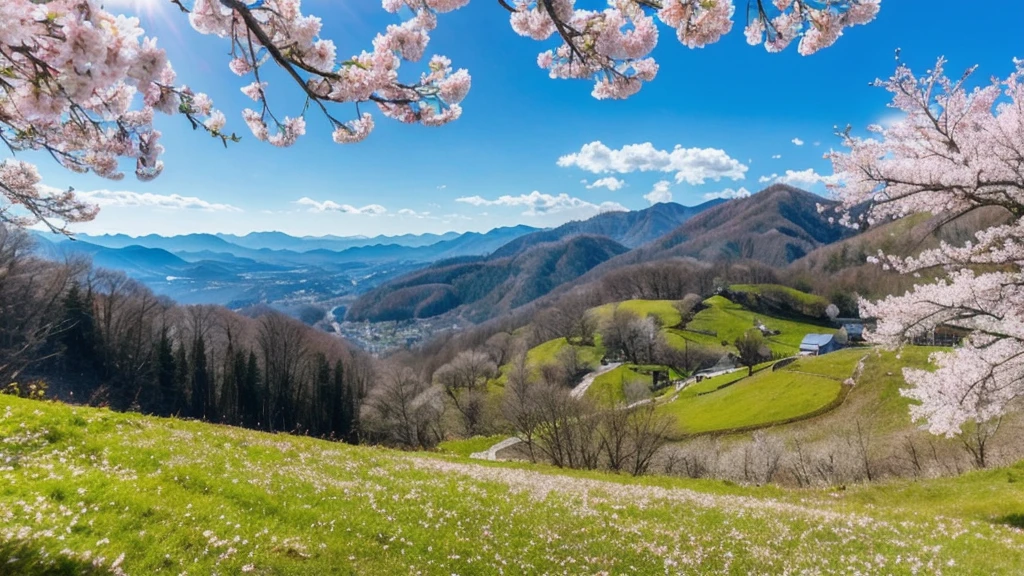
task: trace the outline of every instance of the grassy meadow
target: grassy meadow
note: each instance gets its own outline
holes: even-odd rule
[[[935,481],[857,487],[844,491],[741,487],[730,483],[653,478],[640,479],[519,464],[478,464],[439,454],[406,453],[171,419],[162,419],[0,396],[0,564],[9,574],[595,574],[599,573],[780,574],[1010,574],[1024,564],[1024,533],[1014,524],[1024,511],[1024,466]]]
[[[731,343],[754,325],[754,320],[759,319],[768,329],[777,330],[780,334],[766,338],[768,346],[775,352],[785,355],[792,355],[798,353],[800,344],[807,333],[835,333],[833,329],[792,320],[777,318],[755,313],[721,296],[714,296],[705,300],[707,308],[699,312],[689,324],[684,334],[689,334],[693,331],[707,331],[717,333],[716,341]]]
[[[687,386],[679,394],[664,398],[658,408],[662,413],[670,415],[676,422],[676,433],[681,436],[776,424],[815,413],[827,407],[838,399],[842,391],[843,381],[852,376],[859,361],[870,353],[868,349],[851,348],[823,356],[801,358],[777,371],[766,366],[748,378],[746,370],[729,373]]]

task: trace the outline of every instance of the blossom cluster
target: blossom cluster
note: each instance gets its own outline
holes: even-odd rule
[[[359,142],[367,137],[374,127],[373,115],[364,112],[351,121],[338,120],[326,104],[374,102],[384,115],[403,122],[439,126],[456,119],[462,114],[460,104],[470,88],[470,75],[464,70],[453,70],[450,60],[441,56],[431,57],[426,72],[415,82],[403,82],[398,78],[401,61],[419,62],[424,56],[431,31],[437,27],[437,14],[463,7],[469,0],[383,0],[383,9],[395,13],[408,11],[413,15],[400,24],[390,25],[373,39],[371,50],[340,60],[333,40],[321,36],[322,22],[320,18],[302,13],[300,0],[268,0],[251,4],[240,0],[195,0],[189,14],[190,23],[196,31],[230,39],[232,47],[231,71],[238,75],[252,78],[253,82],[242,88],[243,93],[255,101],[260,109],[243,110],[243,119],[256,138],[281,147],[291,145],[307,131],[304,115],[277,118],[267,100],[268,83],[261,76],[262,66],[272,63],[285,69],[334,127],[333,139],[339,143]]]
[[[878,15],[881,0],[841,0],[837,1],[799,0],[771,0],[778,13],[771,17],[765,7],[766,2],[758,2],[756,17],[748,17],[749,24],[745,28],[746,41],[751,45],[763,44],[768,52],[781,52],[799,37],[798,52],[803,55],[809,55],[834,44],[843,33],[845,28],[869,23]]]
[[[193,122],[208,121],[217,133],[219,113],[213,110],[211,100],[184,87],[174,87],[175,72],[154,39],[145,37],[138,19],[107,13],[98,0],[55,0],[43,3],[26,0],[6,0],[0,4],[0,130],[0,138],[12,151],[39,150],[47,152],[66,168],[78,173],[90,171],[106,179],[121,179],[120,160],[134,160],[136,176],[143,181],[157,177],[163,169],[161,135],[152,125],[155,112],[187,115]],[[78,201],[69,193],[51,193],[39,186],[39,175],[32,165],[10,160],[0,164],[0,210],[0,220],[24,224],[55,218],[68,222],[88,220],[96,213],[94,208]]]
[[[1009,220],[978,232],[974,240],[957,247],[946,243],[911,258],[883,254],[871,259],[902,273],[936,277],[934,282],[875,303],[862,302],[862,313],[880,320],[873,338],[891,346],[942,326],[953,326],[971,333],[956,350],[934,355],[935,371],[905,370],[910,389],[904,393],[918,402],[912,414],[927,421],[931,432],[955,436],[968,421],[982,423],[1000,417],[1014,399],[1024,396],[1024,214],[1024,177],[1020,160],[1024,155],[1024,61],[1016,61],[1016,70],[1007,77],[969,91],[967,85],[973,69],[955,81],[946,76],[941,58],[933,69],[920,78],[902,64],[889,80],[876,82],[894,95],[892,105],[905,116],[890,127],[871,126],[871,137],[844,136],[849,152],[828,154],[845,184],[833,188],[848,210],[867,203],[871,209],[862,217],[869,225],[915,213],[930,213],[950,219],[981,208],[1004,211]]]
[[[596,98],[628,98],[657,75],[658,65],[649,55],[660,38],[655,18],[675,30],[678,41],[690,48],[702,48],[718,41],[732,29],[735,7],[732,0],[610,0],[606,9],[599,11],[576,8],[576,0],[518,0],[514,6],[509,5],[511,26],[519,35],[543,41],[557,35],[562,42],[560,46],[539,54],[538,65],[547,70],[552,78],[591,79],[596,82],[592,95]],[[845,28],[873,21],[879,10],[881,0],[841,0],[822,2],[811,0],[757,0],[748,3],[746,37],[751,45],[763,43],[769,52],[779,52],[799,37],[799,53],[809,55],[831,45],[841,36]]]

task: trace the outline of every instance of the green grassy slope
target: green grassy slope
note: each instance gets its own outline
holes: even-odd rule
[[[780,292],[785,294],[797,301],[805,305],[817,305],[823,308],[828,305],[828,301],[820,296],[800,291],[790,287],[776,284],[745,284],[743,285],[733,285],[729,286],[729,290],[735,292],[747,292],[755,294],[761,294],[767,292]]]
[[[557,363],[559,353],[570,345],[565,338],[557,338],[540,344],[530,349],[527,353],[527,363],[535,371],[545,365]],[[596,346],[587,346],[573,345],[578,349],[581,361],[592,369],[596,367],[604,355],[604,349],[599,345],[599,338]],[[507,381],[507,375],[510,365],[502,365],[499,376],[492,381],[489,389],[491,393],[498,394],[502,392]]]
[[[900,394],[900,390],[907,386],[902,374],[903,367],[928,368],[928,355],[943,349],[932,347],[907,346],[898,351],[872,350],[865,360],[864,369],[854,389],[841,408],[827,418],[819,433],[824,434],[828,432],[828,421],[835,418],[835,425],[861,418],[869,418],[873,428],[880,433],[894,432],[916,429],[915,424],[911,422],[909,411],[910,400]],[[835,355],[828,355],[821,358],[828,358]]]
[[[618,303],[606,304],[592,310],[601,321],[609,318],[616,307],[644,317],[652,314],[658,317],[663,326],[669,327],[678,325],[681,319],[679,314],[673,306],[674,301],[668,300],[631,300]]]
[[[834,329],[757,314],[721,296],[714,296],[704,301],[709,306],[697,314],[686,327],[691,330],[717,332],[716,341],[732,342],[745,332],[754,326],[754,318],[760,319],[767,328],[780,331],[779,335],[767,338],[769,347],[775,352],[790,355],[798,352],[800,343],[808,333],[835,333]]]
[[[1024,512],[1024,493],[1007,479],[1024,477],[1024,467],[917,485],[878,486],[841,493],[739,487],[722,483],[655,478],[634,480],[594,473],[556,473],[550,468],[462,463],[441,457],[344,446],[311,439],[0,397],[0,571],[18,575],[103,573],[152,574],[357,574],[690,573],[711,574],[788,573],[847,574],[854,566],[861,574],[1010,574],[1024,564],[1024,533],[989,521]],[[928,494],[928,499],[906,501],[906,494]]]
[[[508,435],[502,434],[488,436],[476,436],[464,439],[455,439],[442,442],[437,446],[437,451],[441,453],[459,456],[468,457],[474,453],[483,452],[502,441],[508,438]]]
[[[543,343],[531,349],[527,355],[527,361],[534,366],[541,366],[547,364],[552,364],[557,362],[559,352],[569,345],[565,338],[557,338]],[[603,355],[603,350],[597,347],[591,346],[576,346],[580,350],[581,358],[587,364],[592,366],[597,364]]]
[[[773,424],[810,414],[825,408],[839,397],[842,389],[842,381],[851,376],[859,360],[870,352],[864,349],[847,349],[829,355],[801,359],[777,371],[766,368],[749,377],[742,371],[720,376],[687,387],[677,396],[660,405],[659,410],[672,416],[677,422],[680,433],[694,434]]]
[[[698,396],[713,392],[748,377],[748,370],[744,368],[735,371],[710,378],[707,378],[698,383],[694,383],[687,386],[679,393],[679,398],[685,398]],[[775,362],[768,362],[754,367],[755,374],[760,371],[771,367]]]
[[[838,381],[822,377],[780,371],[773,373],[762,373],[711,394],[687,399],[678,399],[665,405],[663,410],[676,418],[682,431],[691,434],[770,424],[783,421],[816,411],[832,402],[840,394],[841,385]]]
[[[623,365],[597,377],[587,390],[585,396],[601,404],[610,405],[615,405],[626,401],[626,387],[633,383],[639,383],[649,387],[651,383],[651,376],[640,374],[633,370],[631,366]]]

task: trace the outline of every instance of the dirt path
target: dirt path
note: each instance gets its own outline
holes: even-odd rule
[[[488,460],[493,461],[497,460],[497,453],[502,450],[518,444],[523,441],[517,437],[510,437],[492,446],[487,450],[482,452],[472,453],[469,458],[484,460]]]
[[[581,381],[570,393],[571,397],[576,398],[582,398],[586,392],[593,383],[596,378],[613,370],[622,365],[622,363],[610,363],[601,367],[585,376]]]

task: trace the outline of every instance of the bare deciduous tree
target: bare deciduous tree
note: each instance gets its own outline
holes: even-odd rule
[[[430,448],[440,439],[440,423],[443,413],[443,403],[440,390],[431,387],[407,367],[389,364],[379,370],[379,377],[364,403],[361,415],[361,424],[371,437],[387,443],[409,448]]]
[[[497,373],[497,367],[488,354],[477,350],[470,350],[457,355],[450,363],[443,366],[435,373],[434,380],[442,389],[460,415],[467,434],[471,436],[479,433],[483,430],[486,404],[486,382]]]

